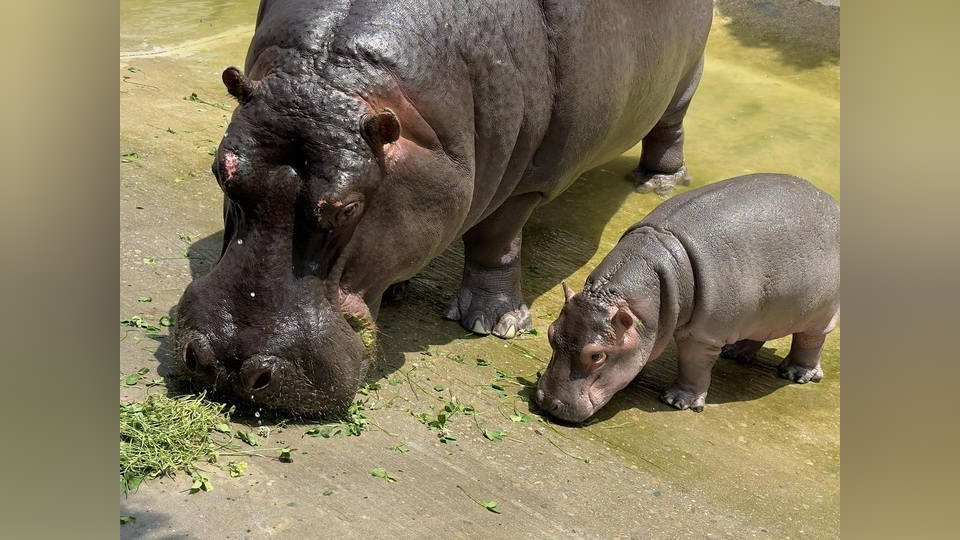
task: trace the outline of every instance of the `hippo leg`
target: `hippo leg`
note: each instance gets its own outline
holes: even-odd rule
[[[678,340],[678,376],[673,385],[661,394],[660,399],[664,402],[678,409],[690,409],[700,413],[705,405],[705,400],[710,383],[712,369],[720,353],[720,347],[693,339]]]
[[[653,191],[659,194],[669,193],[676,185],[689,185],[691,179],[684,164],[683,151],[684,134],[683,120],[690,102],[701,78],[703,64],[702,59],[694,72],[682,83],[661,119],[642,140],[642,150],[640,162],[634,172],[635,188],[638,193],[647,193]]]
[[[532,317],[522,297],[520,256],[522,227],[541,198],[539,194],[530,193],[509,198],[495,212],[472,228],[464,235],[465,261],[461,288],[454,297],[444,315],[447,319],[458,320],[464,328],[478,334],[493,334],[501,338],[510,339],[523,332],[532,329]]]
[[[820,363],[820,355],[826,336],[823,332],[814,332],[812,333],[799,333],[793,334],[790,352],[786,358],[780,365],[778,369],[779,376],[800,384],[811,382],[821,382],[823,373]]]
[[[747,364],[751,364],[757,362],[757,354],[765,343],[764,341],[741,340],[733,344],[725,345],[721,350],[720,357],[722,358],[735,360]]]

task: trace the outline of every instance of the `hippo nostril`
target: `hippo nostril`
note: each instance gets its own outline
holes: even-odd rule
[[[544,393],[543,390],[538,388],[536,391],[535,397],[537,405],[538,404],[543,404],[544,397]]]
[[[265,389],[270,385],[272,378],[272,367],[264,367],[264,368],[254,371],[248,379],[248,389],[252,391],[257,391]]]
[[[183,358],[183,362],[186,368],[192,372],[197,372],[206,364],[199,349],[201,344],[196,340],[192,340],[184,347]]]

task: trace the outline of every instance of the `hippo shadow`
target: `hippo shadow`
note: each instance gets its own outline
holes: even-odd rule
[[[713,369],[711,382],[706,401],[707,405],[750,401],[762,398],[783,387],[794,383],[778,376],[777,368],[784,358],[777,355],[775,348],[763,347],[758,353],[756,361],[749,363],[723,358],[719,358]],[[629,385],[618,393],[599,411],[590,420],[590,424],[610,419],[622,411],[635,408],[647,412],[682,412],[658,400],[661,392],[673,383],[677,374],[677,353],[675,344],[671,344],[661,357],[647,365]]]

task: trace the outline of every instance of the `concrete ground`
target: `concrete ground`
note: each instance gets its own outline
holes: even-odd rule
[[[235,479],[214,465],[207,466],[214,490],[190,495],[188,476],[145,482],[137,493],[120,497],[120,513],[138,518],[121,529],[121,537],[173,538],[322,537],[533,537],[674,538],[705,537],[834,538],[840,529],[840,331],[830,335],[823,360],[826,377],[821,384],[792,385],[776,377],[775,368],[789,348],[789,338],[768,343],[755,367],[719,361],[704,413],[673,410],[659,403],[657,395],[676,373],[674,348],[648,368],[585,427],[558,426],[535,417],[519,423],[510,418],[529,409],[519,396],[551,355],[543,333],[561,305],[560,279],[579,287],[627,227],[664,200],[655,194],[635,194],[626,175],[636,163],[639,147],[620,158],[587,174],[564,195],[536,212],[524,233],[524,291],[541,335],[526,335],[511,341],[472,336],[439,313],[460,279],[462,250],[455,245],[413,280],[405,302],[384,306],[380,320],[382,356],[370,379],[382,387],[361,397],[375,427],[355,438],[304,438],[308,424],[275,425],[277,418],[260,419],[271,431],[265,447],[293,446],[293,463],[281,463],[273,452],[250,458],[248,475]],[[220,1],[146,2],[122,1],[118,78],[120,94],[120,318],[140,314],[154,324],[173,307],[191,277],[204,273],[219,252],[222,199],[208,168],[233,106],[219,80],[227,65],[241,65],[253,28],[257,3]],[[792,2],[718,2],[703,82],[687,118],[687,162],[697,185],[752,171],[788,172],[807,177],[839,199],[839,63],[838,8]],[[147,380],[174,372],[166,330],[157,337],[120,326],[120,373],[150,368]],[[445,444],[414,416],[441,408],[452,395],[476,408],[477,417],[457,416],[449,427],[456,439]],[[782,12],[827,37],[800,42],[757,27]],[[165,392],[166,388],[121,385],[120,401],[139,399],[147,392]],[[508,432],[501,443],[485,439],[485,428]],[[496,500],[502,513],[491,513],[472,500]],[[391,484],[369,472],[383,467],[398,479]],[[235,428],[256,429],[257,418],[235,421]],[[409,452],[393,450],[401,442]]]

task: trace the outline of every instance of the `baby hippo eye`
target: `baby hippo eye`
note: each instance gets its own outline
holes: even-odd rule
[[[593,354],[590,357],[593,362],[600,362],[604,360],[605,358],[605,353],[601,352],[597,352]]]

